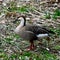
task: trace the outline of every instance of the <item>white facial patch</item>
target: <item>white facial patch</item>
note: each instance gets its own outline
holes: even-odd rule
[[[37,37],[42,37],[40,38],[44,37],[47,37],[49,35],[47,34],[38,34]]]
[[[31,18],[26,18],[27,21],[31,20],[29,19]]]
[[[23,17],[19,17],[21,18],[18,18],[18,20],[24,20]]]

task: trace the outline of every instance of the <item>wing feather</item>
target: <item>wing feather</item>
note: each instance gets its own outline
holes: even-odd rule
[[[21,31],[19,35],[22,36],[20,37],[26,40],[36,40],[37,38],[37,37],[33,32],[29,31],[22,31],[22,33]]]

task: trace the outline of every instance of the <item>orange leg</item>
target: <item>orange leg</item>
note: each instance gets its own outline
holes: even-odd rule
[[[30,41],[30,45],[28,49],[29,50],[34,50],[34,42],[32,41]]]
[[[33,50],[34,48],[34,43],[33,42],[29,42],[31,43],[30,48],[30,50]]]

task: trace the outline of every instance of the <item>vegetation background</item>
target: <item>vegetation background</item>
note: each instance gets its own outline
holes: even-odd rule
[[[0,60],[60,60],[60,1],[58,0],[59,1],[55,0],[49,0],[51,1],[45,0],[0,0]],[[29,45],[29,42],[25,40],[22,40],[20,36],[16,35],[14,32],[14,30],[19,23],[19,20],[16,24],[14,23],[13,22],[20,14],[24,14],[29,18],[31,19],[28,21],[30,24],[33,24],[41,26],[45,26],[56,33],[55,35],[51,35],[51,40],[48,46],[48,42],[44,39],[42,39],[42,41],[43,45],[38,44],[39,42],[40,41],[35,41],[35,45],[37,46],[35,50],[33,51],[26,51],[26,49]],[[45,49],[48,47],[50,49],[49,51]],[[33,22],[34,21],[36,22]]]

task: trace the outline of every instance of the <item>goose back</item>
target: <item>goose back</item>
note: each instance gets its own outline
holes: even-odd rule
[[[26,25],[25,29],[29,31],[31,31],[37,35],[40,34],[49,34],[49,30],[46,29],[42,27],[34,25]]]

